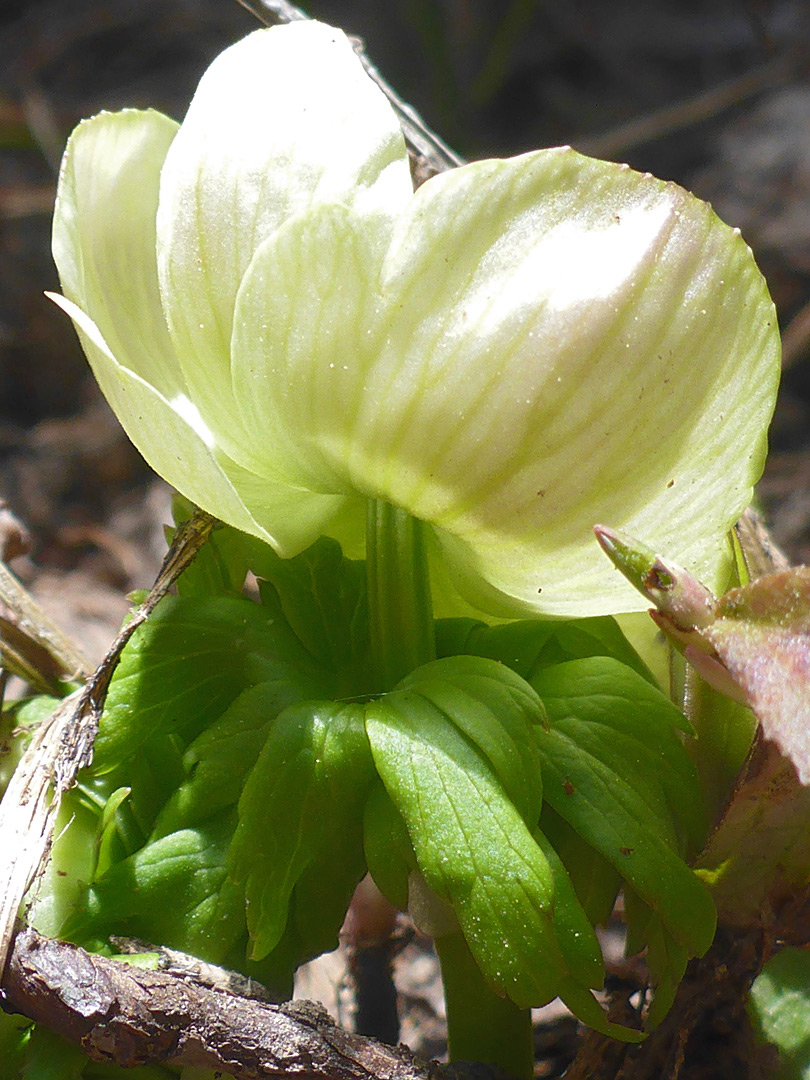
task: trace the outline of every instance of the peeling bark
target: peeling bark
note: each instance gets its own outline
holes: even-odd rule
[[[407,1049],[384,1046],[366,1038],[342,1032],[320,1006],[304,1001],[277,1006],[241,997],[159,971],[151,971],[89,953],[78,947],[48,939],[27,928],[17,936],[2,984],[3,1007],[41,1023],[82,1048],[91,1059],[127,1067],[159,1063],[210,1069],[245,1080],[291,1077],[308,1080],[438,1080],[445,1069],[416,1061]]]

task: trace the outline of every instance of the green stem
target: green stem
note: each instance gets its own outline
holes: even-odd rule
[[[369,619],[376,684],[380,690],[389,690],[402,678],[420,666],[435,659],[435,641],[429,575],[424,539],[424,524],[382,500],[369,500],[367,512],[367,541],[366,545]]]
[[[533,1074],[534,1058],[531,1010],[520,1008],[510,1000],[495,994],[485,981],[461,934],[455,933],[436,939],[435,944],[441,965],[447,1015],[449,1056],[452,1061],[473,1061],[493,1065],[522,1080],[528,1080]]]

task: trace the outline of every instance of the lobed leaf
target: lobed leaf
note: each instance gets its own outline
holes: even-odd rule
[[[244,881],[248,907],[248,927],[253,941],[252,958],[259,960],[271,952],[281,939],[289,919],[290,897],[306,873],[314,875],[310,882],[331,917],[333,904],[329,894],[338,895],[344,911],[352,890],[364,871],[362,859],[362,810],[374,775],[362,706],[335,702],[309,702],[286,709],[276,720],[246,784],[239,805],[239,822],[230,848],[229,867],[236,880]],[[305,897],[302,917],[308,926],[319,917],[310,915],[312,892]]]

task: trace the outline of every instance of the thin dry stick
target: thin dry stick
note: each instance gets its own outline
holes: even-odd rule
[[[199,511],[191,520],[179,528],[154,585],[146,599],[114,641],[104,660],[82,688],[63,700],[51,715],[39,726],[13,775],[0,806],[0,882],[4,883],[0,902],[0,979],[9,953],[17,914],[22,900],[47,857],[61,797],[73,784],[78,771],[91,763],[93,744],[108,687],[125,645],[206,541],[216,520],[208,515]]]
[[[584,153],[599,157],[612,157],[642,143],[657,139],[709,119],[739,104],[766,89],[783,81],[796,67],[798,56],[792,52],[772,60],[741,76],[722,83],[708,90],[664,108],[638,117],[603,134],[576,139],[576,148]]]
[[[782,349],[782,364],[783,372],[787,370],[806,355],[810,349],[810,302],[807,302],[787,325],[783,334]]]

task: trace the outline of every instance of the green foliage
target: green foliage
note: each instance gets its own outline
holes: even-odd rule
[[[552,870],[487,757],[463,734],[457,719],[420,694],[417,687],[396,691],[367,706],[367,728],[377,771],[407,826],[422,876],[431,892],[452,906],[474,958],[496,987],[524,1006],[543,1003],[556,996],[565,963],[553,930],[554,884]],[[542,966],[532,960],[538,955],[545,957]],[[453,659],[442,662],[452,669]]]
[[[707,892],[683,860],[700,842],[705,826],[695,771],[683,749],[684,718],[666,699],[613,620],[525,621],[493,627],[473,620],[440,620],[436,625],[440,659],[417,668],[390,693],[370,697],[364,564],[344,559],[336,542],[324,539],[291,561],[223,526],[181,588],[133,638],[113,681],[100,732],[99,757],[68,802],[71,825],[55,850],[82,868],[39,912],[80,944],[107,951],[110,933],[172,946],[252,975],[284,995],[296,965],[334,946],[353,889],[368,868],[385,894],[435,935],[462,932],[487,984],[523,1008],[561,996],[590,1025],[627,1039],[636,1036],[609,1024],[589,989],[602,986],[603,964],[593,925],[608,918],[618,887],[628,890],[632,935],[648,947],[659,1012],[670,1002],[687,957],[703,950],[712,936],[713,912]],[[259,604],[233,592],[246,567],[259,578]]]
[[[701,796],[696,774],[673,730],[673,720],[681,727],[683,721],[664,696],[637,675],[609,658],[598,657],[554,666],[532,680],[546,707],[550,723],[538,733],[542,755],[547,802],[617,869],[661,919],[674,938],[694,955],[702,955],[712,941],[715,925],[715,912],[708,890],[682,860],[685,839],[694,840],[703,824],[699,816]]]
[[[437,653],[439,657],[466,654],[489,657],[504,663],[530,683],[537,672],[565,661],[594,656],[611,656],[655,684],[654,677],[622,632],[615,619],[607,615],[584,619],[558,620],[522,620],[494,626],[469,618],[442,619],[436,622]]]
[[[755,1028],[763,1039],[775,1045],[780,1056],[779,1080],[808,1080],[810,1076],[810,952],[787,947],[771,958],[752,985],[749,1003],[749,1013]]]
[[[309,701],[284,711],[273,725],[260,757],[247,782],[239,804],[239,823],[231,845],[230,871],[238,881],[245,881],[253,958],[262,959],[279,943],[286,925],[291,897],[306,869],[316,867],[322,912],[312,919],[312,892],[296,898],[296,919],[322,938],[321,921],[328,920],[327,933],[336,937],[352,892],[365,871],[362,849],[362,810],[374,773],[361,705]]]
[[[184,829],[148,843],[133,855],[117,863],[91,885],[86,900],[86,912],[67,928],[69,935],[80,940],[104,940],[110,917],[114,918],[117,933],[184,950],[213,963],[220,963],[244,931],[244,891],[228,878],[226,867],[227,851],[234,823],[226,817],[194,828]]]
[[[242,597],[213,596],[204,598],[167,598],[136,633],[124,653],[111,686],[96,745],[94,770],[99,773],[112,770],[118,762],[132,756],[156,733],[170,733],[193,739],[224,711],[245,688],[262,682],[313,677],[315,666],[287,624],[270,618],[260,606]]]

